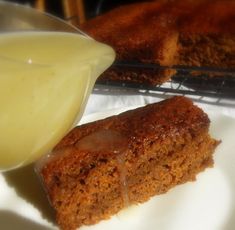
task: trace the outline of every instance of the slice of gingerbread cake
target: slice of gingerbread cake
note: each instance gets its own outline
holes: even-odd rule
[[[231,68],[235,68],[235,1],[227,0],[200,0],[196,1],[188,0],[177,0],[169,1],[161,0],[131,4],[118,7],[88,21],[81,26],[82,30],[97,40],[108,44],[114,48],[117,54],[117,61],[127,65],[115,66],[106,71],[99,79],[100,82],[105,81],[140,84],[144,85],[155,86],[163,83],[170,79],[176,72],[171,67],[175,65]],[[149,63],[156,65],[156,68],[147,68]],[[157,66],[164,66],[160,70]],[[132,67],[138,65],[140,67]]]
[[[82,125],[73,129],[56,147],[52,153],[41,164],[39,172],[51,203],[56,212],[57,223],[63,230],[73,230],[83,225],[90,225],[110,217],[129,205],[144,202],[153,196],[164,193],[175,186],[186,182],[195,180],[196,175],[208,167],[213,166],[213,153],[219,142],[209,136],[208,130],[210,122],[208,116],[190,100],[181,96],[176,96],[161,102],[132,110],[105,119]]]

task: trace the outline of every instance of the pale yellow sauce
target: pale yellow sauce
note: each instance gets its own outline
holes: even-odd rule
[[[96,79],[104,70],[110,66],[114,59],[114,53],[112,49],[91,39],[75,34],[52,32],[24,32],[16,33],[0,34],[0,170],[3,170],[19,166],[30,162],[49,152],[62,137],[66,134],[83,111],[86,101]]]

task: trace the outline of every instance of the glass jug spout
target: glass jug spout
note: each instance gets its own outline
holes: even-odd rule
[[[88,73],[83,76],[85,77],[84,82],[86,82],[86,85],[84,93],[83,100],[81,103],[80,109],[78,113],[77,118],[74,123],[73,127],[78,123],[82,116],[86,106],[87,102],[92,91],[94,87],[95,83],[98,78],[105,70],[109,68],[114,61],[115,57],[115,52],[111,47],[93,40],[99,47],[98,50],[96,47],[96,50],[92,49],[94,51],[93,55],[93,57],[85,60],[86,64],[82,62],[78,65],[82,65],[82,68],[85,68],[87,72]],[[90,39],[92,38],[88,38],[86,39]]]

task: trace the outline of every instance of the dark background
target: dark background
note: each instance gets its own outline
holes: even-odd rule
[[[88,19],[96,16],[97,15],[105,12],[120,5],[128,4],[138,2],[144,2],[144,0],[85,0],[83,1],[85,10],[86,18]],[[64,18],[62,3],[63,0],[47,0],[46,3],[46,11],[62,18]],[[29,5],[34,6],[35,2],[35,0],[7,0],[7,1],[20,3]]]

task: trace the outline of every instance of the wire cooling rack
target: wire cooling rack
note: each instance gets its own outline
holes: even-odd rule
[[[157,69],[172,69],[176,70],[176,74],[171,78],[171,80],[161,85],[153,86],[142,84],[104,80],[98,80],[95,87],[95,91],[103,93],[105,92],[116,93],[120,93],[129,91],[142,94],[158,95],[163,94],[178,95],[182,95],[195,97],[200,98],[200,102],[206,98],[215,102],[212,104],[220,104],[227,99],[231,102],[228,103],[235,106],[235,69],[230,68],[210,67],[203,67],[175,66],[169,67],[159,66],[155,64],[124,63],[116,63],[112,66],[117,67],[124,69],[122,71],[129,70],[135,68],[144,68],[151,69],[154,71]]]

